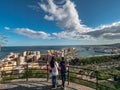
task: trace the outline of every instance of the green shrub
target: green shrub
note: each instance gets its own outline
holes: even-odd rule
[[[25,70],[23,74],[23,78],[27,78],[25,77],[30,78],[43,78],[47,77],[47,75],[46,71],[42,70],[32,69],[27,69],[29,70]]]
[[[114,63],[116,61],[120,61],[120,55],[111,55],[107,56],[97,56],[84,58],[76,58],[71,60],[70,63],[72,65],[84,65],[93,64],[97,64],[109,62],[113,62]]]
[[[4,81],[16,79],[19,77],[15,75],[10,76],[12,75],[8,75],[3,77],[2,76],[2,81]]]

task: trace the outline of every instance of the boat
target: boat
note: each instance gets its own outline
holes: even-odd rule
[[[112,54],[114,52],[110,49],[104,49],[106,50],[102,49],[98,49],[100,50],[93,50],[98,53],[103,53]]]

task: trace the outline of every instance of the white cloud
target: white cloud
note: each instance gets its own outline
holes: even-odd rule
[[[79,40],[84,39],[88,40],[95,39],[93,38],[89,35],[85,35],[75,31],[70,32],[64,31],[63,31],[59,33],[52,33],[53,39],[67,39],[72,40],[70,39],[75,40]]]
[[[62,31],[58,33],[53,33],[52,36],[54,39],[93,39],[97,38],[110,39],[119,39],[120,35],[119,37],[120,29],[120,22],[116,22],[110,25],[103,25],[93,29],[94,28],[87,27],[87,26],[82,24],[81,19],[80,21],[78,13],[75,7],[75,5],[72,1],[68,0],[66,0],[66,4],[65,2],[62,6],[60,6],[54,3],[54,0],[47,0],[48,2],[48,4],[43,3],[39,3],[39,6],[46,12],[46,16],[45,14],[44,18],[51,21],[57,21],[57,25],[58,25],[63,29],[66,31]]]
[[[43,3],[39,3],[39,5],[47,14],[43,17],[47,20],[52,21],[57,21],[57,23],[56,24],[61,27],[61,28],[66,31],[64,31],[57,33],[53,33],[52,35],[52,39],[89,39],[93,38],[89,35],[83,35],[81,34],[89,31],[92,31],[92,29],[85,26],[86,25],[81,24],[81,19],[80,21],[78,13],[75,7],[75,4],[69,0],[66,0],[66,3],[60,7],[54,3],[54,0],[47,0],[48,2],[48,4]]]
[[[62,4],[62,7],[59,7],[59,5],[56,5],[54,2],[54,0],[48,0],[48,4],[40,3],[39,4],[39,5],[47,14],[43,17],[48,20],[53,20],[57,21],[57,25],[58,25],[65,30],[70,31],[79,31],[80,33],[85,32],[86,32],[92,28],[90,28],[86,27],[85,25],[81,24],[81,19],[80,21],[78,13],[75,7],[75,4],[69,0],[66,0],[66,2],[63,6]]]
[[[96,38],[100,38],[109,39],[119,39],[120,37],[120,22],[116,22],[110,25],[104,25],[100,27],[95,29],[96,30],[86,33],[86,34]]]
[[[28,5],[29,8],[31,8],[37,12],[40,12],[40,7],[35,5]]]
[[[45,17],[44,18],[48,20],[53,21],[55,19],[51,16],[45,15]]]
[[[63,31],[58,33],[54,33],[52,34],[55,40],[56,39],[67,39],[82,40],[80,39],[94,40],[98,38],[106,39],[107,40],[111,40],[120,39],[120,22],[116,22],[110,25],[104,25],[100,27],[94,28],[96,29],[91,29],[91,31],[85,33],[81,33],[78,31]]]
[[[115,40],[120,39],[120,22],[117,22],[110,25],[106,25],[93,29],[92,30],[92,31],[85,33],[81,33],[78,31],[64,31],[57,33],[53,32],[55,33],[49,34],[42,31],[38,31],[32,30],[28,28],[16,28],[15,31],[18,35],[19,34],[32,38],[36,38],[51,39],[60,39],[75,40],[83,40],[81,39],[88,40],[95,40],[97,38],[102,38],[108,40]]]
[[[4,29],[6,30],[10,30],[10,27],[5,26]]]
[[[114,40],[112,39],[120,39],[120,33],[106,33],[102,35],[102,37],[110,40],[110,39]]]
[[[16,28],[15,31],[16,33],[22,35],[26,36],[30,38],[39,38],[46,39],[50,39],[50,34],[48,34],[42,31],[38,31],[32,30],[28,28]]]

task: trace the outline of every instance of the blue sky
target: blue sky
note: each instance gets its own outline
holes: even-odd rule
[[[93,44],[91,45],[98,44],[103,44],[120,43],[120,10],[119,11],[120,5],[119,6],[120,0],[0,0],[0,34],[5,34],[7,35],[7,39],[8,41],[6,45],[9,46],[22,46],[43,45],[86,45]]]

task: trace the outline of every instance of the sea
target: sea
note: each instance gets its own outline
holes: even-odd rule
[[[88,47],[89,46],[85,47],[78,45],[66,45],[64,46],[14,46],[2,47],[0,53],[0,57],[1,59],[6,57],[10,52],[17,53],[23,54],[21,53],[24,51],[40,51],[42,55],[43,54],[46,53],[47,50],[61,50],[63,48],[75,48],[75,49],[80,51],[77,56],[78,57],[86,57],[98,55],[103,55],[106,53],[98,53],[93,50],[87,50],[88,48],[92,48],[90,47],[92,46]]]

